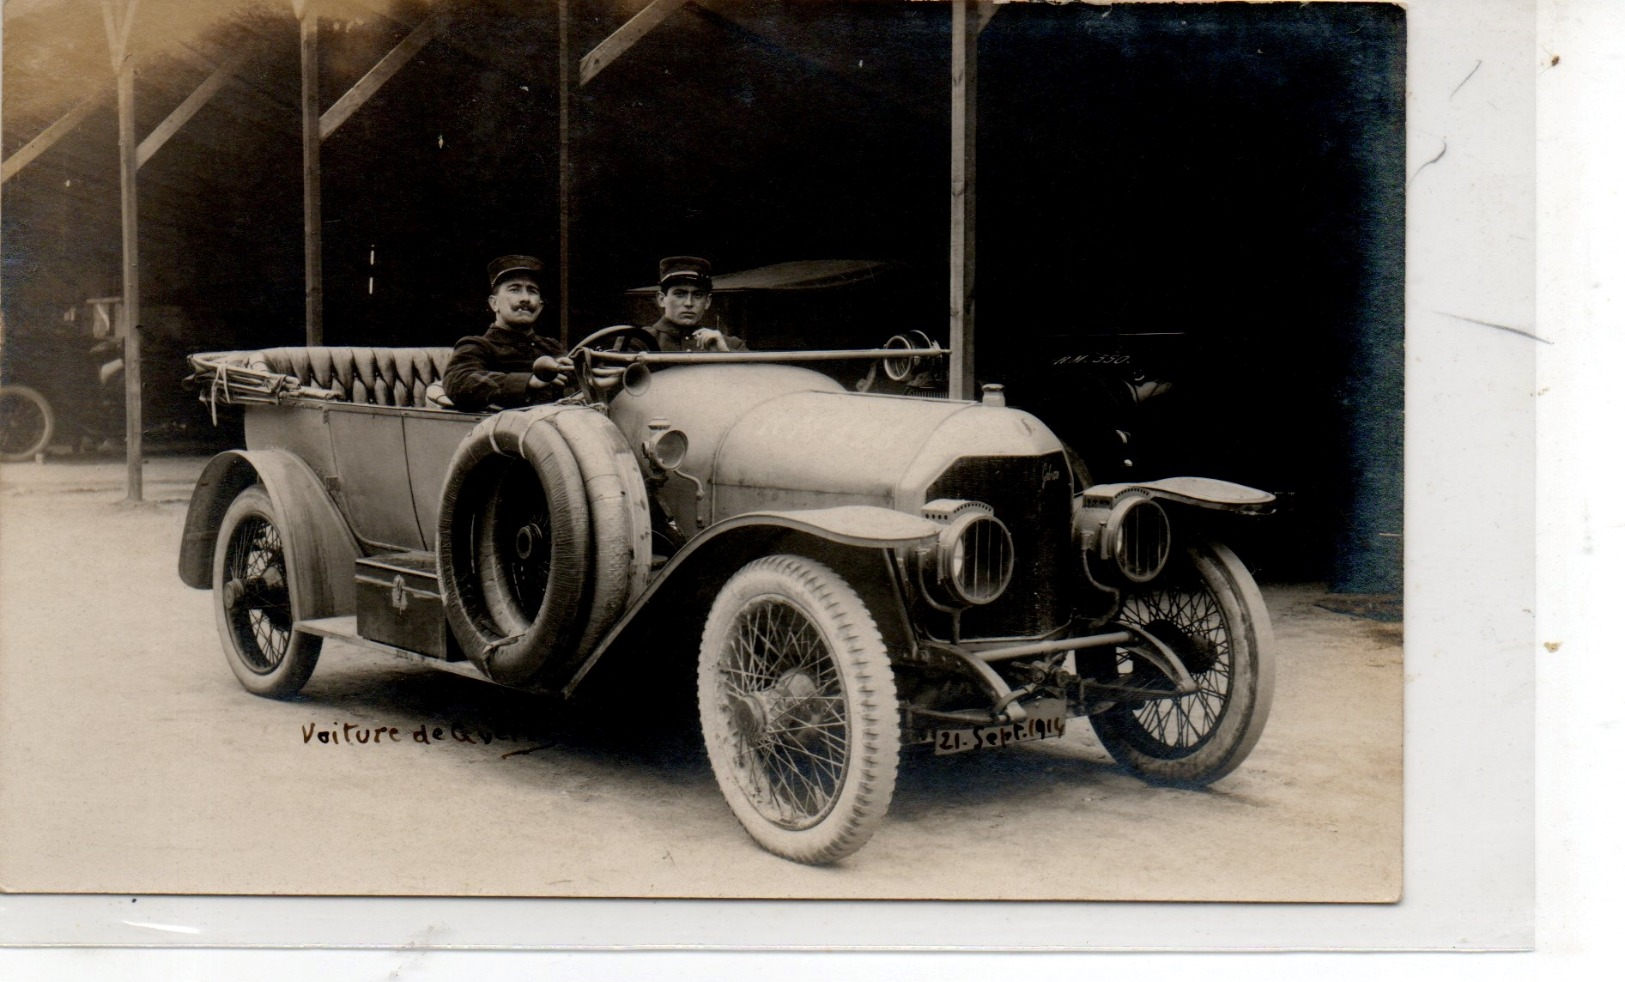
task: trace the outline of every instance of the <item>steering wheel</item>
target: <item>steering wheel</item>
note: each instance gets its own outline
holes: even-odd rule
[[[614,325],[591,333],[570,349],[568,356],[575,365],[577,387],[588,401],[605,401],[621,383],[624,368],[593,368],[591,364],[591,351],[604,351],[630,353],[659,350],[659,344],[653,335],[643,328],[631,325]]]

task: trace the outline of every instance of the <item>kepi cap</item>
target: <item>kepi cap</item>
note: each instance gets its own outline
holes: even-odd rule
[[[508,255],[492,260],[487,267],[490,284],[493,289],[503,280],[517,274],[540,274],[544,268],[542,262],[535,257],[524,255]]]
[[[711,265],[707,260],[698,257],[680,256],[661,259],[659,266],[659,287],[663,290],[669,286],[679,283],[692,283],[700,286],[707,290],[711,289]]]

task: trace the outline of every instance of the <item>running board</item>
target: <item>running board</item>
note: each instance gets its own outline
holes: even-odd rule
[[[350,615],[297,621],[294,626],[297,631],[311,635],[336,640],[362,648],[387,654],[409,661],[432,666],[438,669],[482,681],[491,682],[470,660],[449,661],[418,652],[362,637],[356,630],[356,616]]]

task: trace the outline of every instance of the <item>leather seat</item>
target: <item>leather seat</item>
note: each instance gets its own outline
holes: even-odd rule
[[[211,354],[202,357],[298,378],[301,384],[329,390],[340,400],[356,403],[398,407],[439,408],[428,397],[429,386],[442,379],[452,353],[452,348],[320,347],[280,347],[249,351]]]

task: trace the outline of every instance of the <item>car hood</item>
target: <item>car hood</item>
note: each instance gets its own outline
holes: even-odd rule
[[[689,437],[689,452],[684,469],[714,491],[709,497],[711,521],[762,508],[826,507],[838,503],[869,503],[917,512],[931,483],[954,461],[965,456],[1025,456],[1055,452],[1062,444],[1044,424],[1025,412],[961,401],[851,393],[818,372],[787,366],[721,365],[672,368],[653,373],[648,390],[638,395],[623,393],[611,404],[611,417],[635,444],[641,442],[649,419],[663,417]]]

